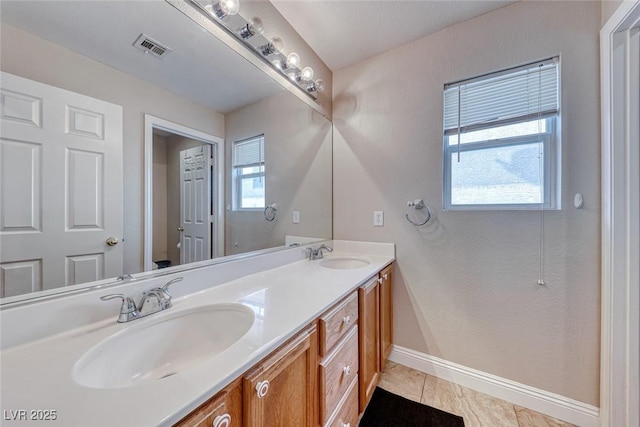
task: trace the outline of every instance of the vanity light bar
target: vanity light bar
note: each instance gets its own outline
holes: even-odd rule
[[[191,4],[211,21],[244,43],[252,52],[263,60],[271,67],[290,79],[296,86],[313,99],[317,99],[317,93],[323,90],[324,86],[321,79],[313,80],[313,71],[311,67],[301,68],[299,55],[293,52],[285,55],[283,51],[284,44],[281,38],[275,37],[268,39],[263,35],[264,28],[261,18],[254,17],[247,21],[238,13],[239,7],[239,0],[190,0]],[[223,9],[228,12],[230,8],[232,13],[218,13]]]

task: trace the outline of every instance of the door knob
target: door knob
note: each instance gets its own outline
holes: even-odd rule
[[[183,226],[180,226],[176,229],[180,232],[183,232],[184,231],[184,227]]]
[[[114,246],[118,244],[119,242],[119,240],[117,238],[112,236],[112,237],[107,238],[106,243],[109,246]]]

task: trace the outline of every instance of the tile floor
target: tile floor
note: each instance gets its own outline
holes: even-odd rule
[[[571,424],[557,420],[533,411],[432,376],[389,361],[386,365],[385,370],[382,374],[379,386],[389,391],[410,399],[464,417],[465,427],[576,427]]]

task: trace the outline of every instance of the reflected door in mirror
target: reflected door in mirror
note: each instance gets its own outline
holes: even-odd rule
[[[181,234],[180,243],[180,260],[181,264],[211,259],[211,204],[208,199],[211,192],[211,174],[210,144],[203,144],[197,147],[180,151],[181,164],[180,171],[180,197],[181,213],[180,217],[181,225],[179,229]]]
[[[2,72],[2,114],[0,165],[0,284],[2,297],[6,297],[97,280],[122,274],[122,217],[122,107],[106,102]]]

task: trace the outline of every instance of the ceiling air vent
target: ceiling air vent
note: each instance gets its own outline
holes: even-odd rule
[[[138,48],[158,58],[162,58],[172,50],[170,48],[156,41],[143,33],[142,33],[134,43],[133,45]]]

